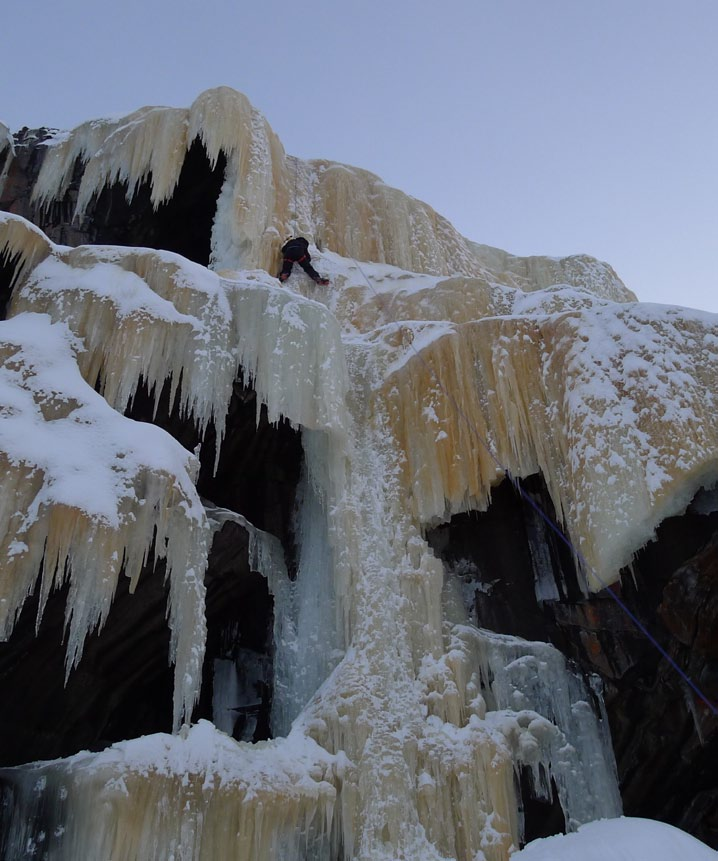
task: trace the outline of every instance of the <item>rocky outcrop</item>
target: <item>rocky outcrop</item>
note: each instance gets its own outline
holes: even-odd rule
[[[14,157],[10,160],[4,185],[0,185],[0,209],[28,219],[41,228],[57,244],[78,245],[91,241],[89,222],[79,225],[73,221],[74,208],[77,200],[78,178],[70,183],[67,194],[63,201],[55,203],[45,211],[32,200],[32,193],[47,153],[47,143],[55,138],[57,130],[45,128],[35,129],[23,128],[14,135]]]
[[[0,193],[0,208],[29,220],[4,219],[0,297],[12,321],[47,315],[66,331],[86,387],[134,422],[155,424],[181,445],[212,542],[204,580],[206,625],[188,651],[204,650],[201,692],[191,720],[206,718],[245,743],[287,735],[266,746],[228,746],[206,727],[180,733],[164,746],[181,748],[192,734],[233,762],[231,779],[209,801],[206,858],[227,838],[226,810],[241,818],[250,857],[271,858],[278,842],[321,858],[368,857],[507,859],[511,845],[617,811],[615,784],[595,713],[605,699],[626,813],[665,819],[718,846],[715,812],[718,723],[680,675],[686,673],[712,703],[718,701],[718,507],[705,491],[682,513],[697,487],[715,480],[716,449],[710,424],[715,336],[710,319],[641,309],[608,266],[588,258],[522,258],[469,242],[433,211],[358,168],[292,159],[246,98],[223,89],[203,94],[190,109],[144,109],[118,122],[89,123],[69,135],[25,130],[17,134]],[[63,638],[73,600],[66,586],[51,594],[36,632],[41,589],[27,601],[0,655],[0,691],[8,704],[0,716],[0,768],[173,729],[172,633],[167,629],[163,552],[183,535],[180,500],[171,541],[159,529],[168,506],[154,505],[159,545],[130,580],[122,576],[101,630],[88,635],[81,663],[63,684]],[[166,842],[201,839],[206,789],[219,773],[200,756],[189,781],[175,763],[134,770],[132,743],[96,765],[100,776],[72,789],[87,846],[127,824],[141,835],[167,827]],[[324,294],[280,289],[270,277],[281,235],[291,228],[325,244],[335,284]],[[36,784],[34,768],[8,773],[8,818],[24,825],[24,790]],[[137,791],[116,799],[104,831],[93,822],[95,787],[112,792],[125,775]],[[51,387],[32,391],[45,428],[72,405]],[[537,510],[568,524],[589,563],[577,571],[573,552]],[[58,795],[28,802],[49,809],[65,799],[65,763],[44,766]],[[153,820],[163,798],[181,796],[176,822]],[[438,556],[475,623],[456,610]],[[670,664],[632,622],[637,617],[680,669]],[[611,589],[588,594],[608,571]],[[507,463],[522,488],[500,477]],[[17,358],[9,349],[6,366],[16,374]],[[147,495],[137,492],[135,518]]]
[[[89,241],[174,250],[195,261],[223,271],[259,267],[273,271],[284,235],[298,232],[346,257],[391,264],[412,271],[444,275],[460,273],[528,291],[559,283],[575,284],[616,302],[635,299],[610,266],[584,255],[561,259],[516,256],[468,241],[443,217],[426,204],[386,184],[378,177],[361,169],[324,160],[306,161],[287,155],[263,116],[238,92],[222,87],[202,93],[189,109],[144,108],[118,121],[92,120],[72,131],[55,136],[46,130],[19,132],[6,193],[0,195],[0,207],[30,219],[58,243],[74,245]]]
[[[0,712],[0,762],[5,766],[66,756],[81,750],[100,750],[117,741],[172,729],[173,672],[169,662],[170,633],[166,623],[167,590],[164,565],[150,556],[131,595],[129,578],[121,576],[108,618],[102,629],[87,638],[80,668],[65,679],[64,663],[65,617],[68,588],[52,592],[37,628],[38,592],[26,603],[9,639],[0,644],[0,687],[5,705]],[[207,633],[201,696],[192,720],[213,719],[214,664],[218,660],[235,661],[240,675],[249,656],[256,656],[251,666],[262,666],[262,678],[249,680],[259,687],[255,706],[236,703],[236,736],[254,742],[270,736],[273,604],[265,576],[252,569],[248,530],[236,521],[217,522],[205,577]],[[294,555],[292,520],[302,455],[300,435],[284,422],[277,426],[268,424],[265,410],[255,419],[255,393],[238,382],[232,398],[228,428],[216,473],[214,469],[214,435],[212,427],[202,453],[198,491],[217,505],[243,514],[254,523],[282,537],[291,566]],[[167,386],[160,398],[154,420],[191,449],[198,443],[197,430],[176,408],[170,410]],[[153,416],[154,404],[145,390],[135,399],[129,415],[144,422]],[[249,738],[242,734],[250,716],[253,720]]]
[[[455,516],[450,523],[429,532],[430,541],[459,581],[477,624],[507,634],[553,642],[589,676],[601,681],[615,751],[625,815],[659,819],[688,831],[717,849],[715,770],[718,759],[718,717],[682,677],[683,672],[712,704],[718,703],[718,514],[701,494],[685,514],[662,522],[655,540],[644,548],[617,584],[589,598],[580,594],[573,562],[565,545],[510,483],[504,482],[494,493],[488,511]],[[551,501],[538,475],[521,484],[546,512],[551,512]],[[675,669],[628,615],[632,613],[681,670]]]

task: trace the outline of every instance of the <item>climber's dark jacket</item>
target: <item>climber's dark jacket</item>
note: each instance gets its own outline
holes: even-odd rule
[[[309,243],[305,237],[294,237],[287,242],[281,249],[284,259],[293,262],[300,262],[302,257],[307,256],[308,259],[311,259],[308,252]]]
[[[327,283],[311,265],[310,261],[311,257],[308,250],[309,244],[306,238],[300,236],[290,239],[282,246],[283,264],[282,269],[278,276],[279,280],[283,282],[286,281],[291,273],[294,263],[298,263],[312,280],[319,284]]]

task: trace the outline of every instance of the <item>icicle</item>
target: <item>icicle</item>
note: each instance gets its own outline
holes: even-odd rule
[[[230,153],[236,148],[245,148],[252,136],[253,109],[246,96],[227,87],[220,87],[206,91],[196,98],[189,111],[189,136],[193,139],[198,137],[202,140],[212,167],[216,165],[220,153]]]
[[[2,194],[12,160],[15,156],[14,141],[12,134],[7,126],[0,122],[0,196]]]
[[[17,267],[11,286],[12,287],[22,282],[24,276],[43,260],[51,254],[53,246],[41,230],[22,217],[0,211],[0,261],[17,259]]]
[[[50,147],[33,191],[33,200],[43,206],[63,198],[78,160],[84,166],[75,215],[80,218],[102,189],[116,182],[125,183],[127,200],[131,200],[141,181],[150,181],[152,202],[155,207],[172,197],[188,147],[199,137],[213,167],[222,152],[227,158],[226,181],[221,194],[212,237],[212,264],[221,269],[261,267],[273,271],[284,234],[295,229],[349,258],[389,263],[411,271],[448,275],[455,273],[482,277],[491,272],[490,280],[527,290],[567,281],[589,287],[593,292],[623,301],[633,299],[611,268],[583,256],[554,261],[549,258],[518,258],[468,241],[428,205],[386,185],[379,177],[360,169],[321,160],[306,162],[287,158],[281,144],[263,116],[252,107],[245,96],[224,86],[201,93],[189,109],[145,107],[117,121],[99,120],[83,124]]]
[[[110,126],[99,146],[92,152],[84,167],[74,217],[82,218],[90,202],[103,188],[118,182],[126,186],[126,199],[131,202],[142,181],[149,180],[151,189],[150,198],[154,208],[169,199],[178,181],[185,155],[191,142],[187,138],[187,110],[181,109],[148,107],[140,109]],[[42,189],[42,174],[37,180]],[[97,139],[93,134],[93,145]]]
[[[39,174],[32,192],[31,200],[46,209],[55,200],[62,200],[69,186],[77,160],[85,163],[99,149],[116,124],[112,121],[100,119],[85,122],[70,133],[50,142],[47,148]]]
[[[212,237],[212,266],[216,269],[235,269],[257,267],[274,269],[280,244],[279,224],[275,214],[277,195],[282,196],[285,185],[283,148],[262,115],[251,106],[245,97],[227,88],[209,91],[199,97],[192,108],[191,128],[205,143],[211,162],[215,161],[221,150],[227,157],[225,180],[218,202]]]
[[[265,122],[242,97],[224,88],[201,95],[189,111],[147,108],[122,121],[69,136],[35,190],[40,201],[62,194],[77,158],[85,163],[80,208],[110,182],[125,181],[129,197],[148,178],[155,204],[171,195],[187,148],[199,135],[213,165],[223,153],[228,164],[211,237],[213,266],[273,266],[284,226],[292,222],[342,252],[435,273],[431,276],[348,262],[329,252],[322,261],[334,278],[324,306],[281,287],[263,271],[236,273],[232,281],[158,251],[43,247],[26,268],[11,311],[42,308],[68,324],[87,381],[102,377],[106,397],[121,408],[142,376],[155,388],[182,375],[181,408],[202,426],[225,415],[235,372],[241,366],[273,423],[283,417],[301,428],[306,457],[298,499],[299,577],[289,582],[278,542],[248,525],[250,565],[264,572],[275,599],[275,713],[283,739],[252,746],[234,743],[205,724],[60,762],[3,772],[16,806],[10,847],[39,849],[41,835],[52,833],[52,857],[300,859],[331,861],[335,858],[505,861],[522,836],[515,773],[526,767],[540,796],[556,786],[569,826],[619,810],[613,765],[588,694],[551,647],[488,634],[462,623],[442,597],[443,571],[421,534],[428,524],[460,511],[485,508],[505,465],[518,477],[542,471],[559,517],[590,563],[610,577],[667,513],[677,513],[699,485],[718,479],[718,442],[712,421],[718,348],[712,317],[613,304],[590,293],[630,298],[607,269],[581,257],[556,263],[516,258],[468,243],[431,210],[356,168],[287,159]],[[130,457],[131,444],[98,454],[121,484],[106,508],[88,513],[71,494],[64,467],[56,484],[46,478],[57,465],[15,451],[12,435],[0,460],[0,524],[5,526],[8,577],[0,582],[9,626],[28,589],[23,570],[37,570],[46,538],[49,560],[40,600],[66,575],[78,610],[71,618],[69,661],[79,658],[85,631],[105,617],[113,589],[86,582],[78,572],[99,557],[110,586],[123,554],[135,579],[153,530],[167,555],[170,596],[171,653],[177,661],[174,725],[187,715],[196,696],[204,637],[202,569],[208,531],[190,487],[196,461],[153,437],[152,457]],[[3,422],[35,409],[56,430],[85,407],[85,389],[23,384],[8,387]],[[8,351],[2,374],[21,376],[14,349]],[[559,277],[577,284],[520,294]],[[66,830],[31,824],[41,814]],[[475,274],[439,280],[440,272]],[[139,495],[150,501],[135,512]]]
[[[78,358],[85,379],[92,384],[100,377],[104,398],[122,412],[133,397],[141,380],[158,396],[165,381],[172,379],[171,404],[181,377],[182,383],[181,411],[186,415],[193,415],[201,434],[213,419],[220,443],[224,432],[224,420],[236,371],[230,309],[220,281],[213,273],[174,254],[142,249],[116,249],[82,246],[75,249],[59,250],[36,267],[13,297],[10,315],[29,310],[47,312],[53,319],[65,321],[84,342],[86,348]]]
[[[166,558],[170,593],[171,660],[175,663],[175,726],[188,714],[198,695],[205,638],[203,574],[207,556],[207,523],[192,482],[193,457],[161,429],[121,417],[82,380],[73,355],[79,344],[63,324],[51,325],[45,315],[23,314],[0,324],[0,394],[4,402],[0,415],[0,481],[2,485],[0,521],[0,637],[7,639],[27,595],[31,592],[44,556],[37,624],[51,590],[69,580],[65,618],[67,627],[66,672],[78,664],[87,634],[104,624],[114,595],[121,567],[135,583],[151,546],[157,558]]]
[[[193,416],[201,434],[213,420],[220,444],[232,388],[239,367],[256,386],[259,401],[266,403],[272,423],[284,416],[297,425],[340,430],[346,422],[344,398],[347,385],[338,326],[323,306],[274,286],[266,275],[239,281],[224,280],[203,267],[168,252],[139,249],[82,246],[71,250],[54,247],[22,219],[10,218],[4,224],[7,245],[23,255],[23,272],[41,255],[47,255],[24,280],[12,299],[9,315],[38,310],[67,323],[84,342],[86,349],[78,355],[83,376],[92,385],[99,377],[104,397],[121,412],[134,396],[141,380],[158,396],[166,379],[171,380],[170,403],[181,380],[181,414]],[[274,348],[279,338],[286,347],[281,351]]]
[[[550,798],[550,786],[541,778],[542,771],[555,780],[569,830],[574,830],[581,824],[595,819],[615,817],[621,815],[621,803],[612,751],[591,707],[591,695],[580,676],[568,670],[564,656],[549,644],[528,642],[483,631],[479,632],[466,628],[455,631],[459,638],[473,638],[479,651],[482,684],[489,708],[497,713],[507,708],[516,713],[520,761],[530,765],[534,776],[534,788],[540,794]],[[525,730],[529,735],[522,739]]]
[[[247,532],[249,539],[248,555],[250,568],[265,577],[274,600],[274,680],[272,702],[272,727],[275,737],[289,734],[292,722],[337,663],[343,651],[337,620],[338,612],[332,576],[335,570],[326,509],[327,502],[316,485],[317,475],[325,466],[325,454],[330,441],[322,434],[305,430],[304,441],[307,461],[304,468],[298,497],[301,501],[296,534],[299,551],[298,575],[294,582],[289,579],[281,545],[277,538],[256,528],[242,516],[229,510],[212,507],[207,508],[207,516],[217,529],[226,521],[235,522]]]
[[[276,422],[283,416],[306,428],[342,431],[347,422],[344,400],[347,387],[346,371],[338,326],[324,306],[269,283],[269,279],[259,278],[255,281],[227,282],[229,300],[233,310],[239,350],[239,363],[257,393],[258,401],[267,405],[269,422]]]
[[[216,531],[227,521],[236,523],[245,530],[248,536],[248,560],[250,569],[267,578],[269,592],[274,596],[274,627],[273,634],[274,654],[273,667],[274,671],[271,724],[275,736],[287,736],[292,721],[306,700],[297,703],[291,693],[296,685],[295,674],[302,671],[303,657],[298,638],[296,583],[289,579],[282,546],[275,536],[258,529],[241,515],[226,509],[209,506],[206,510],[210,522]],[[312,636],[313,631],[309,630],[305,634]]]
[[[298,568],[296,580],[275,582],[272,590],[275,596],[275,683],[272,704],[272,724],[275,735],[287,734],[293,721],[334,668],[342,655],[344,646],[338,621],[339,615],[333,577],[336,567],[332,542],[329,532],[326,491],[331,485],[319,479],[319,473],[326,464],[329,441],[325,434],[304,430],[303,439],[305,462],[297,495],[299,504],[295,534],[298,547]]]
[[[236,664],[234,660],[226,658],[215,658],[213,664],[213,676],[212,721],[217,729],[231,736],[236,721],[232,710],[243,702],[241,697]]]

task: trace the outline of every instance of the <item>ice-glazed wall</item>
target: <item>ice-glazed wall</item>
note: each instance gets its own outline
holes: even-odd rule
[[[540,471],[545,477],[556,511],[582,558],[590,589],[597,590],[615,581],[634,553],[650,540],[663,519],[683,512],[700,487],[711,487],[718,478],[718,436],[712,419],[717,376],[718,345],[712,316],[642,306],[594,307],[544,317],[518,315],[462,324],[447,331],[445,325],[407,327],[415,342],[423,340],[417,354],[406,348],[407,362],[388,373],[384,392],[394,403],[392,415],[399,428],[406,457],[407,478],[421,521],[444,520],[449,514],[469,508],[485,509],[500,464],[519,477]]]
[[[526,688],[521,710],[512,710],[493,693],[486,639],[461,646],[464,617],[444,596],[444,570],[423,539],[421,510],[408,505],[403,440],[391,416],[393,401],[384,384],[405,361],[402,329],[389,325],[363,335],[349,318],[337,319],[324,304],[273,284],[264,272],[247,272],[233,281],[166,253],[104,247],[68,249],[51,245],[22,219],[4,216],[2,241],[22,273],[15,283],[9,327],[41,310],[74,341],[78,365],[120,410],[143,376],[156,387],[183,372],[179,400],[200,427],[223,418],[222,400],[240,366],[275,419],[285,415],[302,426],[306,461],[297,517],[298,576],[291,584],[273,552],[257,552],[255,566],[263,568],[275,597],[275,725],[287,738],[258,746],[231,743],[208,728],[163,741],[127,743],[108,754],[3,773],[12,799],[10,840],[13,846],[36,846],[41,833],[31,825],[33,803],[59,825],[43,832],[53,858],[70,858],[111,848],[113,858],[164,858],[169,848],[187,858],[241,857],[474,859],[480,851],[488,861],[503,861],[521,838],[521,816],[515,774],[523,766],[535,773],[536,791],[545,795],[556,785],[570,824],[619,812],[610,753],[591,708],[579,732],[567,717],[591,696],[578,682],[568,695],[570,673],[560,662],[541,672],[542,699]],[[343,291],[356,294],[356,264],[328,254],[323,263],[333,271],[336,290],[328,303],[340,309]],[[599,792],[587,799],[580,757],[599,749],[604,771]],[[531,643],[515,643],[516,654],[548,668]],[[202,632],[195,624],[186,636],[193,655],[201,660]],[[169,547],[186,547],[175,538],[181,522],[166,534]],[[108,801],[100,828],[95,806],[98,797]],[[178,659],[179,684],[195,691]],[[186,517],[185,505],[172,507],[178,517]]]
[[[236,742],[204,720],[190,729],[185,725],[179,735],[150,736],[117,745],[98,755],[82,753],[56,764],[33,766],[8,790],[28,818],[17,817],[7,826],[5,847],[11,847],[15,857],[146,859],[205,859],[240,858],[255,861],[297,861],[306,857],[323,858],[314,849],[328,844],[327,836],[335,827],[336,787],[346,767],[342,760],[330,756],[303,733],[296,732],[290,738],[250,745]],[[49,801],[52,810],[46,832],[36,829],[40,805]]]
[[[618,301],[633,298],[609,266],[587,257],[568,258],[564,261],[547,258],[521,258],[467,241],[449,222],[424,203],[383,183],[380,178],[364,170],[324,160],[304,161],[288,155],[262,115],[239,93],[223,86],[201,94],[189,109],[145,107],[119,120],[93,120],[51,140],[32,196],[40,207],[64,198],[78,161],[83,167],[77,202],[77,216],[82,218],[93,198],[112,183],[123,183],[130,200],[141,182],[149,181],[154,206],[170,199],[178,181],[184,159],[195,138],[203,142],[212,168],[222,152],[227,158],[224,184],[219,196],[212,236],[212,267],[217,270],[260,267],[274,272],[284,236],[298,232],[346,257],[393,264],[411,271],[448,275],[456,272],[477,276],[489,272],[496,281],[528,290],[560,281],[584,286]]]
[[[70,672],[80,661],[85,637],[106,619],[121,570],[135,583],[150,548],[166,562],[170,589],[168,615],[172,635],[170,655],[176,666],[174,717],[175,725],[190,714],[198,692],[205,636],[203,575],[206,567],[208,528],[194,485],[197,463],[194,457],[160,429],[123,418],[81,378],[75,357],[80,345],[64,323],[52,323],[46,315],[26,313],[0,324],[0,389],[1,511],[0,636],[6,640],[28,594],[34,591],[42,563],[38,618],[42,613],[50,591],[70,583],[66,611],[66,672]]]
[[[560,522],[580,555],[589,590],[598,590],[618,579],[620,571],[651,538],[663,519],[683,512],[700,487],[710,488],[718,479],[718,433],[712,418],[718,381],[718,345],[715,315],[668,306],[610,302],[582,289],[561,285],[529,293],[481,278],[413,276],[391,268],[362,263],[361,270],[348,269],[340,294],[333,296],[334,310],[350,329],[364,332],[385,372],[378,396],[388,415],[402,453],[401,468],[409,504],[421,524],[437,523],[460,511],[487,509],[492,487],[502,479],[506,467],[515,478],[542,472]]]
[[[620,302],[634,297],[625,287],[614,271],[608,264],[584,254],[574,255],[562,258],[539,256],[520,257],[490,246],[471,243],[473,250],[491,271],[499,274],[502,283],[528,291],[548,288],[555,285],[564,284],[584,289],[609,299]]]
[[[210,525],[191,485],[196,459],[159,430],[120,417],[142,380],[157,393],[169,378],[183,413],[203,432],[213,423],[221,434],[236,375],[251,383],[272,422],[284,417],[301,428],[304,460],[295,521],[297,579],[289,581],[277,542],[248,525],[253,565],[265,575],[275,600],[275,740],[254,745],[235,742],[206,723],[56,762],[2,770],[5,798],[4,849],[12,856],[216,859],[506,861],[523,836],[518,774],[527,771],[538,797],[558,796],[568,827],[620,813],[612,755],[595,694],[551,646],[493,635],[472,626],[423,534],[426,527],[459,511],[485,508],[505,466],[518,476],[542,472],[560,518],[586,561],[589,587],[614,577],[667,513],[681,511],[699,485],[715,483],[718,448],[711,420],[718,343],[713,315],[637,305],[609,268],[588,259],[521,259],[467,242],[430,209],[355,168],[288,158],[264,120],[241,95],[222,88],[201,95],[190,109],[145,108],[122,120],[90,122],[51,144],[34,194],[40,204],[63,197],[78,158],[83,165],[78,207],[87,213],[94,194],[109,184],[150,182],[155,204],[171,196],[188,146],[200,136],[212,164],[224,152],[228,164],[213,229],[213,272],[167,252],[135,248],[55,246],[23,218],[0,217],[0,246],[16,268],[7,332],[28,328],[28,364],[60,338],[72,392],[7,354],[4,421],[17,421],[23,401],[33,400],[24,447],[35,443],[48,463],[5,444],[6,543],[17,572],[0,581],[2,602],[21,601],[40,565],[45,533],[22,546],[25,523],[59,524],[58,548],[49,542],[50,559],[72,557],[66,573],[93,597],[76,613],[85,628],[100,620],[112,596],[112,579],[130,545],[145,550],[156,528],[174,583],[193,587],[171,601],[170,619],[177,645],[176,723],[188,716],[203,648],[201,570]],[[83,452],[94,451],[114,482],[114,520],[102,511],[78,509],[103,538],[84,545],[78,570],[63,531],[80,469],[58,458],[65,447],[42,441],[64,421],[81,425]],[[297,271],[284,288],[256,265],[273,271],[281,236],[291,227],[323,243],[319,264],[332,286],[319,290]],[[86,404],[101,404],[112,434],[84,421]],[[136,457],[137,434],[152,436],[152,458]],[[49,477],[31,496],[25,470]],[[177,459],[163,472],[154,439]],[[126,446],[110,445],[118,428],[130,436]],[[240,517],[213,509],[213,522]]]
[[[9,129],[0,121],[0,195],[2,193],[11,161],[14,156],[14,141]]]

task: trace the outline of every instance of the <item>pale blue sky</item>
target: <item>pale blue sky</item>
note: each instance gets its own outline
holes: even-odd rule
[[[13,129],[44,124],[68,129],[87,118],[130,111],[147,104],[186,106],[204,89],[224,84],[244,92],[267,117],[289,153],[309,158],[322,157],[357,165],[379,174],[385,181],[431,204],[469,238],[520,254],[590,253],[609,262],[640,299],[718,310],[718,0],[367,0],[350,4],[337,0],[254,0],[27,0],[3,5],[0,39],[0,119]]]

